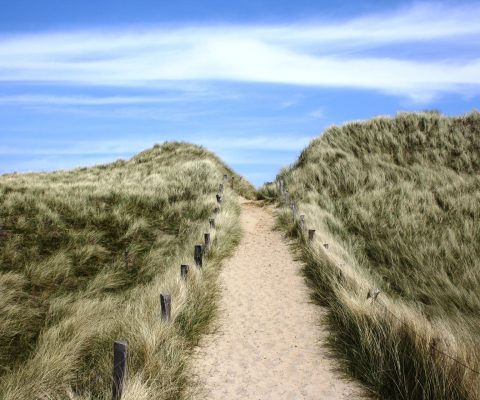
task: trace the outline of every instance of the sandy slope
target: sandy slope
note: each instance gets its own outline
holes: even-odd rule
[[[332,363],[319,342],[322,333],[317,324],[320,309],[309,302],[308,294],[303,278],[299,275],[300,265],[293,260],[286,243],[279,232],[271,231],[275,220],[268,209],[257,207],[254,203],[243,201],[241,221],[244,229],[244,237],[232,259],[227,264],[221,275],[223,291],[220,307],[221,311],[218,333],[206,336],[195,354],[194,369],[200,381],[205,384],[205,398],[226,400],[235,399],[354,399],[358,397],[352,384],[342,381],[331,370]]]

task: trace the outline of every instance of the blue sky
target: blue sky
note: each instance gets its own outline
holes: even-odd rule
[[[294,161],[303,147],[329,125],[409,110],[438,109],[446,114],[460,114],[479,108],[480,91],[480,2],[330,1],[190,1],[163,2],[158,0],[126,1],[0,1],[0,172],[60,169],[106,162],[130,156],[157,143],[169,140],[182,140],[201,144],[216,152],[237,170],[258,185],[274,178],[279,168]]]

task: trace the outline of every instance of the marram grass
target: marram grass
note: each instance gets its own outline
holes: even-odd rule
[[[474,400],[480,398],[480,376],[463,365],[480,372],[480,113],[473,112],[462,117],[445,117],[435,113],[402,113],[393,118],[382,117],[330,128],[304,150],[295,164],[281,171],[277,180],[284,180],[291,197],[298,205],[298,215],[305,214],[306,228],[316,229],[316,241],[310,245],[298,222],[293,224],[290,211],[279,212],[279,225],[297,239],[296,246],[305,265],[304,272],[318,302],[329,307],[326,321],[330,329],[329,345],[339,358],[344,372],[361,380],[372,396],[388,399]],[[274,184],[261,188],[260,197],[273,200],[278,194]],[[368,291],[374,288],[381,290],[377,302],[368,297]]]
[[[216,278],[222,260],[230,254],[240,238],[239,209],[234,192],[227,188],[224,202],[216,219],[216,230],[211,231],[213,243],[202,272],[197,271],[193,262],[194,245],[203,241],[203,233],[209,231],[208,221],[216,204],[215,195],[224,174],[234,175],[217,157],[199,147],[180,143],[168,143],[144,152],[129,160],[100,166],[53,173],[13,174],[0,176],[0,398],[7,400],[50,399],[111,399],[112,352],[114,340],[123,339],[129,343],[129,367],[126,391],[122,399],[178,399],[191,397],[195,387],[187,365],[191,349],[215,314]],[[172,323],[160,321],[159,293],[170,293],[172,297]],[[255,189],[235,175],[235,189],[250,198]],[[191,265],[187,283],[180,279],[180,266],[184,263]]]

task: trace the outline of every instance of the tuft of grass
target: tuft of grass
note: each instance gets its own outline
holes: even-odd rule
[[[165,143],[125,161],[93,167],[50,173],[15,174],[0,176],[0,293],[0,399],[111,399],[112,350],[114,340],[123,339],[129,343],[129,368],[125,399],[186,399],[193,390],[188,361],[191,351],[215,314],[218,290],[216,280],[222,261],[230,255],[240,238],[239,209],[235,193],[227,186],[220,213],[216,215],[216,229],[211,232],[212,246],[204,261],[203,271],[196,270],[193,261],[193,247],[203,241],[203,233],[209,231],[208,220],[216,206],[215,196],[224,174],[235,177],[234,190],[246,197],[254,196],[253,187],[203,148],[183,143]],[[159,293],[170,293],[172,297],[172,323],[160,321]],[[180,265],[185,263],[191,266],[187,282],[180,280]]]
[[[446,117],[434,112],[398,114],[395,118],[379,117],[369,121],[349,123],[341,127],[331,127],[304,150],[295,164],[282,170],[276,179],[284,181],[291,198],[298,204],[298,215],[305,214],[306,228],[316,229],[316,240],[308,243],[298,221],[293,222],[290,211],[279,211],[278,225],[296,239],[296,247],[305,266],[304,271],[316,301],[329,307],[326,322],[330,329],[330,348],[342,361],[343,372],[360,379],[375,397],[397,399],[480,399],[480,375],[461,365],[462,363],[480,372],[480,341],[478,335],[480,308],[480,169],[480,113],[475,112],[459,117]],[[271,198],[276,187],[271,185],[259,190],[265,198]],[[378,287],[381,292],[376,301],[368,298],[368,291]],[[277,192],[277,199],[282,203],[283,199]]]

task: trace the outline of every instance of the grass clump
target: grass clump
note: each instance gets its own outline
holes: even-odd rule
[[[447,354],[475,370],[480,372],[480,341],[478,335],[480,320],[480,184],[480,113],[475,112],[459,117],[446,117],[436,113],[402,113],[393,118],[383,117],[330,128],[303,151],[296,163],[279,174],[301,214],[305,214],[306,226],[317,230],[315,243],[308,243],[298,221],[294,223],[288,211],[281,211],[278,224],[300,240],[296,242],[305,265],[305,274],[313,287],[315,300],[330,307],[327,322],[331,329],[330,343],[333,350],[342,360],[345,371],[364,382],[375,396],[396,399],[480,399],[480,375],[450,359]],[[374,287],[382,291],[375,302],[366,294]],[[275,184],[261,190],[271,197]]]
[[[234,193],[228,187],[212,236],[212,247],[205,260],[203,272],[196,271],[193,262],[193,245],[202,242],[203,233],[209,231],[208,220],[216,206],[215,196],[224,174],[235,177],[235,190],[247,197],[253,197],[254,189],[227,167],[216,157],[202,148],[182,143],[166,143],[139,154],[128,161],[52,173],[14,174],[0,176],[0,315],[0,399],[94,399],[111,398],[112,349],[114,340],[123,339],[129,343],[129,374],[124,399],[175,399],[188,398],[192,381],[186,364],[191,350],[215,313],[216,277],[222,260],[232,252],[240,237],[239,210]],[[163,323],[159,317],[159,293],[170,293],[172,297],[172,323]],[[182,263],[191,264],[187,283],[179,279],[179,270]]]

